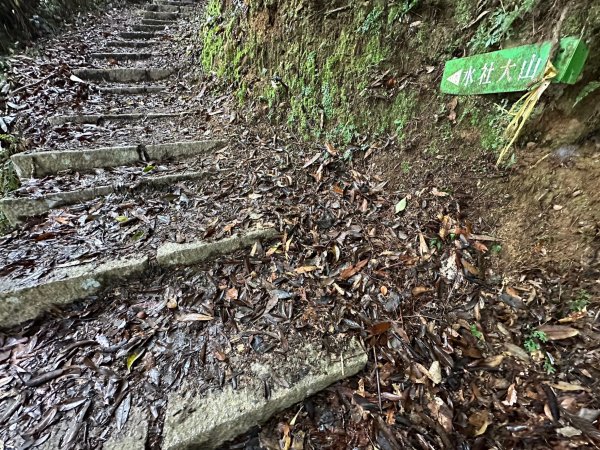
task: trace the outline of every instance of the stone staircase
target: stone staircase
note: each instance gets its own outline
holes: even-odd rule
[[[23,186],[13,195],[0,200],[0,208],[16,230],[51,216],[55,223],[65,224],[76,219],[83,226],[104,203],[123,193],[142,193],[150,197],[179,185],[178,190],[200,192],[237,157],[228,152],[226,139],[206,139],[202,130],[194,129],[186,134],[190,124],[204,120],[197,110],[174,110],[162,101],[177,85],[178,68],[157,65],[156,58],[169,52],[169,34],[189,14],[199,10],[193,2],[158,0],[143,9],[138,23],[107,38],[102,46],[91,49],[86,56],[91,67],[72,70],[72,81],[85,84],[100,98],[95,105],[83,104],[82,110],[58,111],[47,118],[49,126],[70,129],[83,126],[100,127],[108,134],[98,142],[110,142],[114,133],[131,127],[135,130],[168,120],[168,132],[158,141],[149,142],[132,132],[128,145],[90,145],[59,148],[41,148],[14,155],[11,160]],[[157,270],[166,272],[211,261],[221,256],[279,239],[279,229],[258,223],[233,235],[212,240],[200,239],[184,242],[166,239],[147,246],[126,243],[81,259],[80,249],[87,240],[99,240],[98,230],[80,236],[77,244],[63,240],[52,224],[42,227],[34,238],[18,232],[0,239],[5,251],[0,267],[20,266],[18,270],[0,278],[0,327],[12,327],[72,302],[102,294],[105,290],[143,277]],[[358,343],[351,341],[332,353],[308,346],[291,351],[288,356],[290,368],[312,364],[284,388],[276,389],[270,399],[263,395],[264,381],[249,369],[244,389],[220,391],[198,398],[186,396],[185,389],[170,396],[164,420],[162,449],[176,449],[192,447],[213,448],[296,402],[338,380],[356,373],[365,366],[366,356]],[[145,449],[148,436],[149,414],[142,406],[132,406],[128,424],[105,438],[104,449]],[[39,448],[64,448],[71,431],[57,427]],[[155,104],[160,106],[143,108],[121,108],[122,98],[130,98],[132,104]],[[32,271],[27,269],[31,261],[50,261],[46,268]],[[147,218],[135,215],[115,217],[120,224]],[[57,241],[48,245],[39,245],[48,236],[57,236]],[[88,211],[77,219],[68,211]],[[171,135],[189,138],[172,140]],[[118,106],[107,108],[102,105],[114,104]],[[174,236],[172,229],[164,236]],[[282,367],[287,363],[271,362]],[[126,67],[113,67],[116,62]],[[155,234],[160,225],[153,225]]]

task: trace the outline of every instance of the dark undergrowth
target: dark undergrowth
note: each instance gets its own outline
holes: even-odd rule
[[[20,44],[27,42],[54,31],[67,21],[76,16],[77,14],[99,8],[106,4],[107,0],[0,0],[0,55],[8,53]]]

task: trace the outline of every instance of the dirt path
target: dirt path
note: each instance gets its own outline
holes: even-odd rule
[[[148,5],[113,9],[100,18],[84,19],[76,28],[41,45],[36,55],[13,57],[8,110],[28,141],[28,150],[11,158],[22,185],[0,204],[16,230],[0,238],[0,390],[0,448],[213,448],[282,410],[259,431],[255,430],[222,448],[484,448],[562,448],[591,445],[600,437],[597,420],[600,413],[597,305],[588,291],[569,292],[563,281],[536,270],[515,274],[497,272],[497,250],[501,245],[479,218],[464,216],[464,198],[426,180],[413,181],[408,192],[388,191],[387,182],[368,171],[366,161],[386,145],[375,144],[343,150],[332,146],[300,144],[291,133],[262,124],[250,126],[234,111],[234,98],[218,93],[210,77],[194,79],[194,54],[188,48],[201,18],[200,4],[163,0]]]

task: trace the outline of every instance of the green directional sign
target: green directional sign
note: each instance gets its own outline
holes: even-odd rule
[[[551,41],[537,44],[527,45],[448,61],[445,66],[441,88],[444,93],[459,95],[472,95],[522,91],[528,90],[543,78],[552,47]],[[560,41],[553,63],[558,72],[551,82],[574,84],[577,80],[583,69],[589,50],[580,38],[566,37]]]

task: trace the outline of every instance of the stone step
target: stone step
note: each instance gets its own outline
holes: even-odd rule
[[[120,31],[119,36],[124,39],[130,39],[134,40],[139,39],[151,39],[157,36],[153,33],[145,32],[121,32]]]
[[[191,1],[175,0],[155,0],[154,4],[161,5],[166,5],[184,7],[194,7],[199,6],[199,4],[195,2]]]
[[[57,305],[62,305],[97,294],[104,288],[142,275],[149,268],[149,257],[144,255],[117,259],[106,254],[104,261],[95,262],[73,267],[54,268],[51,272],[39,278],[22,280],[0,279],[0,327],[12,326],[34,318]],[[273,229],[262,229],[231,236],[220,241],[195,244],[199,249],[204,245],[211,245],[211,254],[202,253],[202,259],[189,253],[182,260],[182,265],[194,264],[186,261],[208,261],[242,249],[252,247],[256,241],[266,241],[278,235]],[[163,255],[168,255],[169,251],[163,251]],[[165,267],[162,263],[158,262],[158,266]]]
[[[165,5],[153,4],[149,4],[144,7],[143,12],[167,12],[176,13],[180,12],[180,7],[176,5]]]
[[[216,242],[212,242],[208,243],[202,242],[179,244],[175,243],[169,243],[161,245],[157,250],[156,259],[161,267],[165,267],[184,266],[197,264],[211,260],[223,252],[232,253],[243,248],[252,246],[252,244],[258,240],[265,240],[274,239],[278,234],[276,230],[272,229],[257,230],[241,235],[235,235]]]
[[[163,31],[166,29],[166,25],[148,25],[143,24],[139,25],[134,25],[132,26],[132,30],[139,32],[158,32]]]
[[[173,113],[168,112],[164,113],[136,113],[110,114],[85,114],[63,115],[59,115],[48,118],[48,122],[53,126],[59,126],[67,123],[78,124],[100,124],[106,121],[111,121],[115,122],[119,121],[123,122],[147,120],[170,119],[181,117],[192,113],[194,112]]]
[[[106,47],[121,47],[140,48],[151,47],[157,45],[157,41],[131,41],[115,40],[106,41]]]
[[[147,188],[152,189],[157,189],[164,186],[170,186],[178,182],[192,180],[198,180],[208,175],[203,172],[190,172],[166,175],[152,176],[144,176],[135,181],[128,187],[112,186],[108,185],[49,194],[33,197],[7,197],[0,199],[0,209],[4,214],[11,226],[15,226],[28,218],[44,214],[55,208],[81,203],[128,189],[129,191]]]
[[[145,25],[170,25],[176,23],[175,21],[171,20],[148,19],[143,19],[142,18],[141,23]]]
[[[73,74],[84,80],[91,81],[103,81],[123,83],[132,82],[155,81],[167,78],[176,71],[173,69],[153,68],[113,68],[109,69],[78,69],[73,71]]]
[[[170,20],[175,20],[179,18],[179,13],[175,12],[168,12],[150,11],[146,11],[143,15],[144,20],[145,19],[149,19]]]
[[[100,87],[99,90],[101,93],[110,94],[133,94],[131,95],[139,94],[158,93],[164,91],[166,88],[166,86],[160,85],[156,85],[152,86],[116,86]]]
[[[0,327],[12,326],[34,318],[57,305],[63,305],[98,293],[103,287],[128,278],[141,275],[146,269],[148,265],[148,258],[144,256],[139,258],[112,259],[100,264],[96,263],[91,263],[73,267],[55,269],[40,281],[24,282],[19,286],[12,280],[0,280]]]
[[[112,59],[118,61],[123,61],[132,60],[130,61],[138,60],[142,60],[149,59],[155,55],[151,53],[135,53],[113,52],[100,52],[96,53],[89,53],[90,58],[99,59]]]
[[[252,355],[252,364],[248,364],[236,383],[240,389],[235,389],[230,385],[199,395],[191,395],[186,386],[179,388],[177,392],[169,396],[163,429],[162,450],[185,450],[194,448],[212,450],[254,427],[265,422],[273,415],[300,402],[338,381],[356,374],[365,368],[368,358],[364,348],[357,339],[340,336],[329,337],[321,344],[291,344],[284,354],[274,353],[273,357],[263,360],[260,356]],[[130,433],[124,433],[117,448],[132,448]],[[281,381],[272,382],[273,377]],[[266,394],[267,385],[270,393]]]
[[[83,150],[57,150],[15,154],[10,158],[20,179],[33,178],[38,178],[48,175],[52,175],[62,171],[89,171],[96,168],[104,168],[122,166],[134,164],[140,160],[140,155],[138,151],[138,146],[127,146],[123,147],[111,147]],[[152,145],[144,146],[149,158],[153,161],[160,161],[170,159],[183,159],[201,155],[225,146],[225,142],[214,140],[194,141]]]

